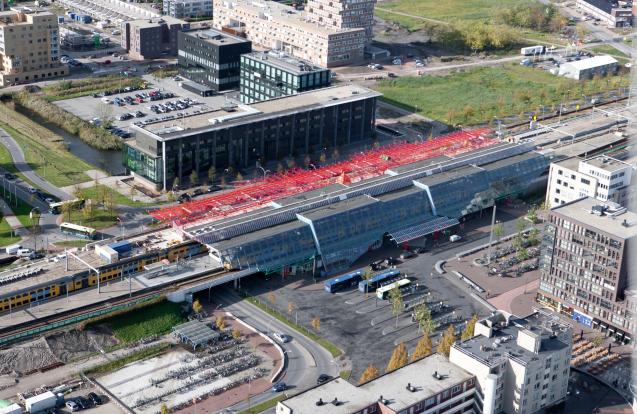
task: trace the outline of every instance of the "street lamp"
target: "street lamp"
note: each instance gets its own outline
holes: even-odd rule
[[[30,212],[29,215],[30,218],[32,223],[32,230],[34,238],[34,251],[37,252],[37,235],[39,228],[39,223],[41,215],[41,213],[38,207],[33,207]]]

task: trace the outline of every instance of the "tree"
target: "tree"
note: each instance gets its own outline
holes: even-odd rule
[[[267,296],[267,299],[270,303],[272,307],[274,307],[276,303],[277,299],[276,294],[273,292],[269,292]]]
[[[223,317],[218,317],[215,323],[218,329],[220,330],[224,330],[225,328],[225,321]]]
[[[426,304],[422,303],[414,308],[414,318],[418,324],[420,330],[425,334],[431,335],[435,331],[436,327],[436,323],[433,319],[430,310]]]
[[[394,350],[391,356],[387,366],[385,372],[390,372],[400,368],[404,366],[408,363],[409,358],[408,357],[408,353],[405,345],[402,341]]]
[[[136,196],[138,191],[135,186],[131,186],[129,192],[132,200],[134,201],[135,196]]]
[[[534,225],[537,221],[537,209],[534,205],[529,211],[527,217]]]
[[[190,185],[195,186],[198,180],[198,175],[196,170],[193,170],[190,175],[189,178]]]
[[[438,344],[437,348],[437,352],[447,357],[449,357],[451,347],[456,340],[455,331],[453,324],[451,324],[445,331]]]
[[[530,230],[528,238],[529,245],[535,245],[539,243],[539,230],[535,227]]]
[[[375,365],[371,364],[363,371],[359,380],[358,384],[361,385],[374,379],[380,376],[380,372],[379,370]]]
[[[172,188],[174,190],[178,189],[180,184],[180,180],[179,177],[175,177]]]
[[[298,326],[298,312],[297,314],[298,306],[293,302],[288,302],[287,311],[290,316],[293,314],[295,314],[295,322]]]
[[[235,339],[239,339],[243,336],[242,335],[241,331],[237,329],[233,329],[232,332],[232,337]]]
[[[322,152],[319,157],[320,164],[321,163],[325,163],[327,159],[325,152]]]
[[[604,340],[604,336],[602,335],[598,335],[594,337],[591,342],[595,347],[599,347],[603,344]]]
[[[334,148],[332,152],[332,158],[333,160],[337,160],[340,156],[340,154],[337,148]]]
[[[517,257],[520,261],[524,261],[528,259],[529,257],[529,253],[527,248],[523,247],[519,249],[517,253]]]
[[[319,317],[314,317],[311,321],[311,325],[316,331],[320,331],[321,325],[321,321]]]
[[[62,214],[62,216],[67,216],[67,222],[70,222],[71,220],[72,204],[70,203],[63,203],[60,207]]]
[[[243,181],[244,179],[243,175],[239,172],[237,172],[236,177],[236,181]]]
[[[169,412],[169,410],[166,404],[164,403],[162,403],[160,407],[160,414],[168,414]]]
[[[467,122],[470,118],[474,116],[475,112],[475,109],[470,105],[466,105],[464,109],[463,110],[464,122]]]
[[[474,336],[475,328],[478,318],[476,314],[474,314],[470,320],[468,322],[465,328],[462,332],[461,335],[461,339],[462,341],[470,339]]]
[[[369,280],[373,277],[373,273],[372,269],[368,267],[363,273],[361,276],[364,281],[368,281]],[[368,283],[366,283],[365,286],[365,296],[368,297]]]
[[[203,306],[201,304],[198,299],[192,302],[192,309],[194,313],[199,314],[203,310]]]
[[[453,126],[456,115],[456,111],[452,109],[449,109],[447,113],[447,123]]]
[[[397,328],[398,318],[401,313],[403,309],[403,300],[402,293],[399,287],[397,286],[390,290],[388,294],[388,298],[391,304],[392,309],[392,313],[396,318],[395,324]]]
[[[211,166],[208,171],[208,178],[211,184],[214,184],[214,182],[216,178],[217,173],[215,168],[213,167],[215,166]]]
[[[424,334],[417,344],[413,354],[412,355],[412,361],[415,361],[431,354],[433,349],[433,345],[429,334]]]
[[[496,223],[494,227],[494,234],[496,237],[497,242],[499,242],[501,237],[504,235],[504,228],[502,223]]]

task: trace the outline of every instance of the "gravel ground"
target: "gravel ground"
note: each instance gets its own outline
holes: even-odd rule
[[[52,353],[61,361],[66,363],[72,360],[79,359],[91,353],[98,352],[103,349],[116,345],[118,342],[110,333],[102,330],[91,329],[84,331],[73,330],[58,333],[47,337],[46,340]]]
[[[51,351],[45,339],[41,338],[40,339],[22,344],[16,345],[10,349],[0,351],[0,374],[8,374],[15,371],[21,373],[32,371],[52,364],[59,361]]]

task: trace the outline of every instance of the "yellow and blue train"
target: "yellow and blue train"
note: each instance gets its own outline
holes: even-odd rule
[[[59,296],[89,288],[97,285],[97,276],[94,271],[84,270],[71,275],[64,276],[47,282],[10,293],[0,298],[0,312],[21,307],[33,302],[41,302]],[[145,266],[166,259],[172,262],[178,259],[192,257],[207,252],[206,246],[193,240],[190,240],[161,249],[154,250],[143,254],[123,259],[111,264],[107,264],[97,267],[100,277],[100,283],[106,282],[135,273],[141,272]]]

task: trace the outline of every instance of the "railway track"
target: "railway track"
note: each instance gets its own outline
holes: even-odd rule
[[[169,293],[228,273],[228,271],[216,269],[209,273],[178,281],[173,283],[146,288],[135,291],[130,296],[126,293],[119,297],[109,299],[40,318],[27,321],[8,327],[0,328],[0,347],[16,341],[32,337],[40,333],[46,332],[85,320],[95,316],[100,313],[103,315],[145,302]]]

